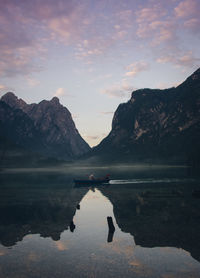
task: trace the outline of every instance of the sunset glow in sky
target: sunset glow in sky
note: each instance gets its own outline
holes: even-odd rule
[[[58,96],[61,103],[70,110],[78,130],[85,140],[92,146],[100,142],[110,131],[113,114],[119,104],[128,100],[133,90],[146,87],[153,88],[166,88],[178,85],[198,68],[200,63],[200,0],[194,0],[122,0],[24,0],[0,0],[0,96],[10,90],[28,103],[39,102],[44,99],[50,99],[54,96]]]

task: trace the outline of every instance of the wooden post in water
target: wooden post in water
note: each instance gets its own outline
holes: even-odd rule
[[[107,219],[109,231],[108,230],[108,235],[107,242],[112,242],[114,233],[115,232],[115,228],[113,222],[112,217],[108,216]]]

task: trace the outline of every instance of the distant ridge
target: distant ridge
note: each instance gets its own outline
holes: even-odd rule
[[[52,157],[67,160],[71,160],[89,151],[90,149],[89,145],[83,140],[75,126],[70,113],[68,109],[60,104],[59,100],[56,96],[49,101],[44,100],[37,104],[28,104],[21,99],[19,99],[11,92],[7,92],[0,100],[0,141],[2,152],[3,149],[18,148],[26,151],[36,152],[47,157]]]
[[[100,144],[92,149],[90,153],[90,157],[106,160],[118,161],[147,162],[163,161],[184,163],[196,166],[200,164],[200,81],[200,67],[178,87],[163,90],[155,89],[141,89],[133,92],[131,98],[128,102],[119,105],[114,115],[112,123],[112,129],[108,136],[102,140]]]

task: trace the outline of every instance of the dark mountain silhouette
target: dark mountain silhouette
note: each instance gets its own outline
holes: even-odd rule
[[[68,160],[70,160],[87,152],[90,148],[88,144],[83,140],[75,126],[70,113],[67,108],[63,106],[59,103],[59,99],[55,97],[49,101],[44,100],[37,104],[28,104],[21,99],[18,99],[13,93],[9,92],[2,97],[0,101],[0,129],[1,149],[15,150],[27,152],[36,152],[45,156]]]
[[[200,143],[199,144],[200,133],[200,69],[198,69],[178,87],[163,90],[153,89],[141,89],[133,92],[130,100],[126,103],[120,104],[114,115],[112,125],[112,129],[108,136],[97,146],[90,153],[91,156],[101,158],[105,160],[120,161],[159,161],[160,159],[171,162],[184,162],[195,165],[199,165]]]

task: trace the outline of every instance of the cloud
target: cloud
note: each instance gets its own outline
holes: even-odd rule
[[[89,25],[84,23],[84,18],[85,16],[83,7],[80,3],[76,6],[71,5],[71,9],[69,13],[68,9],[68,5],[65,3],[64,7],[65,13],[60,14],[56,16],[55,15],[47,21],[47,27],[51,33],[53,39],[61,42],[67,44],[67,45],[80,40],[80,39],[83,35],[86,27]]]
[[[0,91],[6,92],[10,91],[14,91],[15,90],[11,87],[5,86],[7,85],[0,84]]]
[[[35,79],[31,78],[29,78],[28,76],[27,81],[30,87],[33,87],[31,88],[38,86],[40,83],[41,82]]]
[[[59,88],[56,90],[56,94],[55,92],[54,96],[59,97],[63,96],[64,94],[65,96],[65,89],[63,88]]]
[[[68,90],[67,90],[64,88],[61,87],[57,89],[53,96],[58,97],[58,98],[61,97],[72,97],[73,99],[74,95],[69,93]]]
[[[9,45],[7,49],[3,47],[1,47],[0,52],[1,59],[0,64],[0,76],[13,77],[19,75],[25,75],[29,74],[33,72],[37,72],[41,71],[43,67],[42,65],[43,63],[41,59],[41,64],[35,63],[34,60],[35,59],[37,55],[43,55],[43,52],[41,48],[35,44],[35,45],[24,47],[16,48],[12,50],[12,46],[9,50]]]
[[[60,41],[68,43],[80,35],[83,25],[77,24],[77,21],[80,22],[82,17],[80,16],[82,5],[76,5],[75,1],[68,1],[64,2],[60,0],[57,1],[47,0],[41,1],[37,0],[33,1],[21,1],[18,3],[15,1],[0,1],[0,24],[1,28],[0,33],[0,54],[1,58],[0,65],[0,76],[13,77],[19,75],[26,75],[35,72],[41,71],[46,57],[47,46],[48,42],[52,40],[56,42]]]
[[[184,0],[186,1],[181,1],[178,5],[178,6],[174,8],[175,14],[178,17],[189,17],[193,15],[199,14],[199,0]]]
[[[74,55],[78,58],[84,58],[88,57],[101,55],[103,52],[104,51],[100,48],[88,48],[88,49],[80,47],[79,49],[78,47],[76,54]]]
[[[126,98],[130,96],[131,92],[135,90],[135,87],[125,82],[120,83],[122,84],[115,84],[105,89],[101,90],[101,93],[104,94],[108,95],[109,97]]]
[[[153,29],[155,33],[155,29],[160,27],[164,17],[166,14],[165,10],[159,5],[153,5],[155,6],[142,8],[137,11],[136,12],[136,21],[138,25],[138,28],[136,33],[138,37],[142,38],[151,37],[152,35],[152,31]]]
[[[96,16],[90,16],[90,24],[85,30],[85,36],[88,39],[79,40],[76,50],[76,54],[75,54],[78,59],[94,58],[98,56],[102,56],[108,53],[109,50],[113,50],[115,46],[119,43],[121,43],[124,38],[124,42],[131,38],[128,37],[129,31],[132,27],[132,21],[133,11],[129,9],[122,10],[116,12],[114,8],[114,11],[110,11],[109,15],[99,13],[99,11],[96,11]],[[106,2],[102,1],[105,5]],[[120,6],[119,2],[117,6]]]
[[[0,90],[5,90],[6,88],[6,86],[1,84],[0,85]]]
[[[175,23],[173,21],[169,20],[154,20],[156,21],[149,22],[147,21],[139,24],[137,32],[138,37],[143,39],[147,38],[151,40],[151,46],[159,45],[160,44],[164,42],[174,42],[175,39],[176,41],[176,33],[177,27]]]
[[[75,57],[79,59],[87,59],[91,57],[90,61],[97,56],[103,55],[108,48],[112,47],[112,45],[126,36],[128,32],[124,29],[108,28],[106,32],[102,31],[103,14],[97,12],[100,5],[97,3],[91,8],[88,1],[82,2],[76,0],[72,1],[34,0],[36,1],[21,1],[18,3],[15,1],[1,1],[0,6],[0,24],[1,28],[0,41],[1,48],[0,55],[2,57],[0,65],[0,75],[11,77],[18,75],[25,75],[42,70],[49,46],[49,43],[52,42],[63,47],[79,45],[75,52]],[[122,21],[122,26],[126,21],[126,17],[130,18],[131,10],[120,11],[119,15]],[[109,22],[110,16],[105,17],[106,22],[104,26]],[[92,8],[96,14],[94,15],[91,11]]]
[[[200,59],[195,58],[190,50],[189,52],[178,58],[177,59],[177,63],[179,66],[190,67],[194,67],[192,66],[196,65],[197,61],[199,61]]]
[[[115,25],[114,28],[118,30],[119,29],[121,28],[120,25]]]
[[[175,65],[175,66],[182,67],[186,67],[190,68],[195,66],[198,65],[198,64],[200,60],[199,58],[194,57],[192,51],[189,51],[178,55],[177,53],[172,54],[164,56],[161,57],[157,59],[157,62],[160,63],[164,64],[167,63],[171,63]]]
[[[138,61],[140,62],[135,62],[131,64],[128,67],[127,65],[127,70],[128,70],[125,74],[125,76],[132,77],[136,76],[139,73],[145,71],[149,69],[149,67],[148,63],[147,63],[143,61]]]
[[[161,45],[162,47],[171,44],[177,44],[177,32],[179,25],[177,21],[170,14],[170,7],[164,6],[164,2],[159,2],[159,3],[152,5],[154,6],[142,8],[136,11],[136,17],[137,27],[136,34],[139,38],[149,42],[150,40],[150,48]]]
[[[42,60],[45,54],[45,50],[43,46],[43,38],[39,38],[36,31],[38,24],[33,24],[27,16],[25,11],[22,10],[23,6],[15,4],[14,1],[1,1],[0,6],[0,24],[1,28],[0,37],[0,46],[1,44],[0,53],[1,58],[0,65],[0,75],[3,76],[12,77],[18,75],[26,75],[32,72],[39,71],[42,69]],[[40,60],[40,65],[37,64]]]
[[[200,2],[197,0],[187,0],[180,2],[174,9],[175,14],[177,18],[178,19],[180,19],[184,20],[183,24],[184,28],[188,29],[190,31],[194,31],[192,32],[199,33],[200,31],[200,27],[199,29],[200,23],[200,19],[199,15],[200,7]]]
[[[190,19],[184,22],[184,27],[186,27],[186,28],[191,30],[195,32],[199,32],[198,33],[200,32],[200,27],[199,29],[200,23],[200,19],[198,18],[194,18]]]
[[[54,32],[54,34],[58,35],[59,39],[61,39],[63,41],[68,41],[71,35],[71,32],[69,32],[68,28],[67,28],[69,24],[69,19],[65,17],[61,17],[63,18],[56,18],[51,20],[48,25],[50,29]]]
[[[87,63],[96,63],[95,58],[100,56],[103,60],[107,57],[112,59],[119,49],[125,50],[124,53],[128,53],[130,47],[141,47],[150,49],[162,47],[169,50],[169,45],[177,45],[178,39],[185,30],[199,32],[199,0],[171,1],[169,4],[164,1],[143,1],[140,3],[137,1],[118,1],[110,0],[117,5],[108,5],[107,1],[94,1],[92,5],[90,1],[82,1],[76,0],[68,1],[60,0],[56,1],[52,0],[36,0],[34,1],[0,1],[0,54],[1,58],[0,65],[0,76],[6,77],[23,76],[43,70],[48,54],[48,49],[54,46],[66,53],[73,53],[74,57]],[[134,76],[135,72],[130,69],[127,73],[127,76]]]
[[[139,23],[148,22],[146,21],[151,22],[157,20],[165,16],[166,15],[166,11],[164,10],[163,9],[160,5],[156,4],[151,7],[144,7],[136,11],[137,21]]]
[[[132,21],[133,11],[132,9],[124,9],[116,13],[117,18],[119,18],[119,22],[124,25],[125,24],[129,26],[129,23],[130,25]]]

